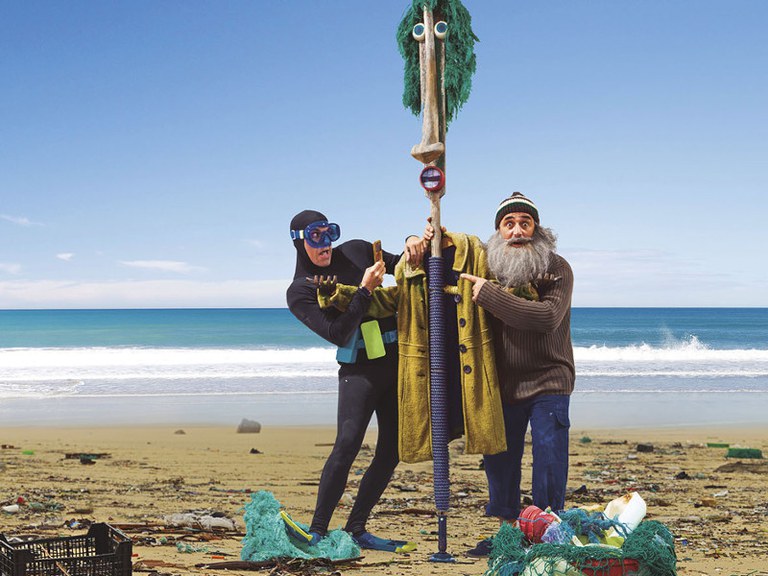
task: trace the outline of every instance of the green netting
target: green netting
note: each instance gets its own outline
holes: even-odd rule
[[[244,506],[244,520],[246,528],[246,534],[242,541],[241,559],[245,561],[264,561],[277,558],[300,558],[304,559],[321,558],[336,560],[360,557],[360,550],[348,533],[341,530],[332,530],[315,546],[298,544],[287,535],[284,523],[280,515],[281,505],[269,491],[259,491],[251,494],[251,501]]]
[[[625,557],[637,559],[640,565],[638,576],[674,576],[676,572],[676,557],[674,549],[674,538],[670,531],[661,523],[656,521],[644,521],[627,538],[622,547]]]
[[[422,107],[420,84],[419,44],[412,36],[412,31],[415,24],[423,21],[423,6],[427,5],[435,13],[436,21],[445,20],[448,24],[448,33],[445,40],[445,69],[443,73],[444,86],[446,95],[446,129],[470,95],[473,75],[476,69],[476,60],[474,45],[478,40],[471,27],[471,16],[460,0],[411,0],[411,5],[406,11],[397,30],[396,38],[400,52],[405,62],[403,104],[415,115],[419,115]]]
[[[676,576],[676,559],[673,536],[663,524],[655,521],[647,521],[641,523],[626,539],[621,548],[596,544],[585,545],[544,543],[531,545],[521,530],[508,524],[503,524],[494,538],[486,576],[620,576],[632,574],[639,576]],[[578,536],[590,536],[579,531],[579,526],[571,524],[564,517],[563,522]],[[583,514],[571,516],[583,522]],[[600,522],[587,522],[592,527]],[[567,517],[567,512],[560,515]]]

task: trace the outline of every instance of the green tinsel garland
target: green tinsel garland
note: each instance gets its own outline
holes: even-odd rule
[[[427,5],[435,15],[435,21],[444,20],[448,23],[448,32],[445,39],[445,62],[444,81],[446,96],[446,128],[458,111],[468,99],[471,91],[472,77],[476,69],[476,57],[474,51],[474,43],[479,40],[471,29],[471,16],[460,0],[412,0],[412,5],[405,13],[397,31],[397,40],[400,52],[405,61],[403,103],[415,115],[419,115],[422,107],[420,85],[419,43],[412,36],[413,27],[423,20],[423,6]]]

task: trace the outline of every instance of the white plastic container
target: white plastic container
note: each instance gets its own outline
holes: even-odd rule
[[[611,519],[619,522],[625,526],[627,535],[633,531],[645,517],[647,511],[647,507],[645,502],[637,492],[631,492],[610,502],[606,507],[604,511],[605,516]],[[614,529],[611,535],[617,534]],[[622,533],[617,535],[624,536]]]

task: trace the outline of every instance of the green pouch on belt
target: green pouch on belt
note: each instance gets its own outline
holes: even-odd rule
[[[360,328],[363,338],[368,359],[375,359],[385,356],[386,353],[378,321],[376,320],[371,320],[361,324]]]

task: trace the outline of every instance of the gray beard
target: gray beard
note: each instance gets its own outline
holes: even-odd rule
[[[547,228],[536,226],[533,236],[529,242],[521,247],[514,247],[504,240],[498,230],[489,239],[486,246],[489,268],[501,285],[505,287],[515,287],[525,285],[546,272],[549,267],[552,255],[556,252],[557,238],[553,231]]]

